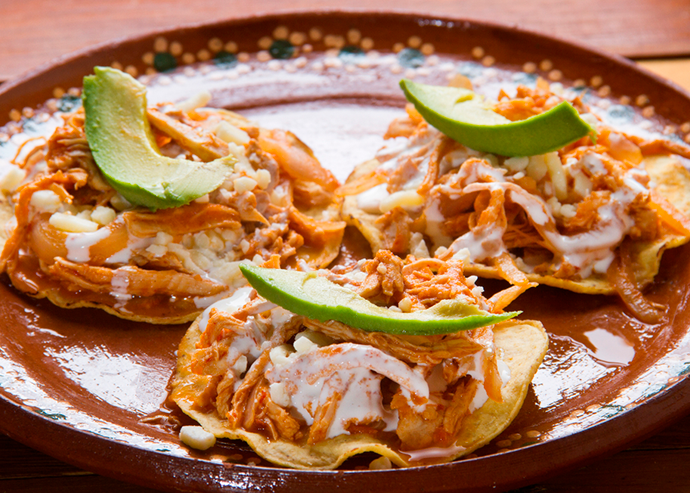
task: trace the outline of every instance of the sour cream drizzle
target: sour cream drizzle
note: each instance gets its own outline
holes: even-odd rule
[[[346,427],[349,422],[370,422],[380,419],[385,423],[387,432],[397,428],[397,412],[383,408],[380,383],[385,376],[416,396],[418,400],[425,401],[429,398],[429,386],[420,374],[412,370],[404,363],[373,347],[350,343],[342,343],[316,349],[289,359],[286,364],[269,368],[266,372],[266,379],[272,383],[284,383],[285,389],[296,412],[310,425],[314,422],[314,414],[319,406],[331,399],[337,391],[342,397],[327,436],[332,437],[348,433]]]
[[[479,262],[496,257],[507,251],[503,239],[505,228],[499,222],[476,228],[455,239],[448,237],[443,231],[442,225],[447,220],[440,208],[442,194],[454,200],[472,193],[502,189],[507,199],[523,209],[534,226],[556,254],[554,268],[558,268],[565,261],[576,268],[583,279],[594,273],[604,273],[614,258],[613,252],[635,223],[626,211],[640,193],[648,193],[649,189],[636,179],[646,172],[641,169],[629,169],[622,179],[623,183],[617,191],[611,193],[610,201],[597,209],[599,219],[592,230],[573,235],[564,235],[558,231],[555,220],[544,199],[527,191],[512,181],[512,177],[506,175],[506,169],[493,167],[483,160],[466,161],[461,164],[456,161],[470,157],[471,153],[454,151],[458,155],[451,158],[453,168],[460,166],[459,172],[449,176],[443,184],[437,185],[431,190],[424,211],[426,222],[426,233],[437,246],[449,247],[454,254],[466,248],[470,253],[470,261]],[[375,213],[386,192],[383,184],[358,195],[359,205],[368,212]],[[380,166],[392,170],[404,157],[423,149],[414,137],[409,140],[407,148],[396,157],[384,152],[388,160]],[[608,172],[602,161],[596,154],[588,153],[581,158],[582,165],[595,174]],[[430,154],[432,146],[427,145],[424,150]],[[400,149],[397,141],[393,149]]]
[[[250,296],[253,288],[248,286],[236,290],[232,296],[221,300],[214,303],[204,310],[199,321],[199,328],[202,332],[206,330],[211,310],[216,309],[231,314],[239,310],[250,300]]]
[[[90,261],[90,247],[107,238],[112,231],[108,228],[103,227],[93,232],[73,233],[68,234],[65,243],[67,250],[67,260],[80,263],[84,263]]]

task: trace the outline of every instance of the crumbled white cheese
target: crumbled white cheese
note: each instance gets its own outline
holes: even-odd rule
[[[221,229],[220,234],[225,241],[233,244],[237,242],[242,233],[242,229]]]
[[[550,91],[554,94],[561,96],[562,96],[564,92],[564,88],[562,83],[558,82],[555,82],[550,84]]]
[[[91,211],[87,209],[84,209],[76,214],[76,217],[87,220],[91,221]]]
[[[61,207],[61,201],[59,196],[51,190],[40,190],[33,193],[30,201],[30,205],[39,211],[46,212],[55,212]]]
[[[560,213],[563,218],[568,219],[575,217],[577,210],[575,206],[571,204],[563,204],[560,209]]]
[[[271,203],[278,206],[282,206],[287,196],[286,190],[281,187],[276,187],[270,194],[270,199]]]
[[[97,206],[91,213],[91,220],[99,224],[104,226],[110,224],[117,216],[116,212],[112,208],[103,206]]]
[[[517,173],[526,169],[530,161],[528,157],[512,157],[504,160],[504,166],[510,171]]]
[[[548,170],[545,160],[545,155],[538,155],[536,156],[531,156],[529,159],[529,163],[525,170],[528,176],[529,176],[538,182],[547,174]]]
[[[557,152],[553,152],[545,154],[545,161],[554,189],[556,197],[560,200],[565,200],[567,197],[567,179],[559,156]]]
[[[246,145],[251,140],[248,134],[239,128],[226,121],[221,121],[214,132],[219,138],[228,143],[232,143],[238,145]]]
[[[244,193],[244,192],[253,190],[258,184],[256,180],[247,176],[242,176],[233,180],[234,190],[240,193]]]
[[[207,89],[192,96],[186,100],[177,103],[176,106],[179,110],[187,112],[206,106],[212,97],[211,93]]]
[[[592,182],[582,171],[578,169],[577,172],[571,170],[571,173],[574,177],[573,191],[583,198],[588,196],[592,192],[593,188]]]
[[[289,395],[286,390],[285,382],[277,382],[269,385],[269,393],[272,401],[276,404],[282,407],[287,408],[291,404],[291,400]]]
[[[287,344],[283,344],[283,345],[272,348],[269,353],[269,357],[274,366],[278,367],[283,366],[289,362],[289,357],[292,353],[292,346]]]
[[[120,194],[115,194],[110,200],[111,205],[117,210],[121,211],[132,207],[132,204]]]
[[[188,253],[190,253],[191,258],[196,265],[203,271],[208,272],[213,264],[212,259],[207,256],[203,250],[192,250]]]
[[[205,249],[209,247],[210,243],[210,241],[208,237],[205,232],[201,232],[194,235],[194,245],[196,248]]]
[[[269,171],[265,169],[261,169],[256,172],[256,178],[258,186],[262,189],[266,189],[270,183],[271,179],[271,175]]]
[[[216,437],[202,428],[201,426],[183,426],[180,431],[179,437],[183,443],[192,448],[200,450],[206,450],[214,446],[216,442]]]
[[[559,216],[561,215],[560,208],[561,210],[561,205],[560,203],[556,197],[550,197],[546,202],[547,205],[554,216]]]
[[[51,226],[63,231],[76,233],[79,232],[93,232],[98,230],[99,226],[97,223],[83,218],[67,214],[58,212],[51,215],[49,222]]]
[[[471,254],[469,249],[467,248],[462,248],[456,252],[451,258],[453,260],[459,260],[463,262],[464,263],[469,263]],[[438,257],[439,253],[438,248],[436,254]]]
[[[212,277],[219,280],[229,286],[243,285],[246,281],[239,268],[240,262],[224,262],[210,274]]]
[[[389,458],[384,456],[382,456],[372,461],[369,465],[369,469],[373,470],[392,469],[392,464]]]
[[[206,274],[203,270],[201,270],[192,257],[190,251],[183,246],[177,243],[172,242],[167,245],[168,250],[172,253],[176,255],[183,263],[184,267],[188,270],[197,274],[203,275]]]
[[[162,245],[152,244],[146,248],[146,251],[150,253],[155,257],[160,257],[164,256],[167,252],[168,250],[166,246]]]
[[[411,235],[410,240],[410,253],[414,256],[419,259],[425,258],[429,258],[430,254],[422,233],[416,232]]]
[[[241,355],[236,361],[234,365],[233,366],[233,370],[234,370],[236,374],[240,375],[246,372],[248,365],[248,361],[246,356],[245,355]]]
[[[219,252],[225,248],[225,243],[222,237],[217,233],[209,230],[206,234],[209,239],[209,244],[208,248],[215,252]]]
[[[24,169],[12,166],[7,173],[0,178],[0,191],[5,192],[14,192],[27,175]]]
[[[162,231],[158,231],[153,241],[153,243],[159,245],[166,245],[173,241],[173,236],[169,234]]]
[[[318,348],[318,345],[313,342],[307,337],[300,337],[295,339],[293,346],[298,354],[302,354],[307,353],[313,350]]]
[[[439,257],[446,253],[448,249],[447,247],[443,246],[439,246],[435,251],[435,257]]]
[[[321,347],[333,344],[334,340],[328,336],[322,333],[307,329],[299,333],[295,336],[296,341],[300,339],[307,339],[312,342],[315,346]]]
[[[244,163],[249,164],[247,158],[245,154],[245,149],[244,147],[233,142],[228,142],[228,148],[231,154],[238,160],[237,164]]]

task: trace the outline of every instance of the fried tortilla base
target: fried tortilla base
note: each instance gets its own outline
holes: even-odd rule
[[[245,441],[263,458],[275,464],[300,469],[333,469],[339,466],[348,458],[364,452],[373,452],[389,458],[391,462],[401,467],[423,465],[424,461],[412,462],[408,455],[395,449],[385,442],[365,434],[343,435],[311,445],[280,439],[271,442],[265,436],[240,429],[229,429],[227,420],[212,411],[204,411],[195,408],[191,397],[202,390],[210,377],[192,373],[190,369],[191,356],[201,335],[197,321],[189,329],[179,347],[177,369],[172,382],[172,398],[186,414],[193,418],[205,429],[220,438],[237,439]],[[479,409],[464,419],[460,433],[454,447],[448,448],[448,455],[433,462],[447,462],[469,454],[488,443],[505,429],[517,415],[527,394],[531,382],[548,349],[548,338],[541,323],[534,321],[519,321],[509,320],[494,326],[495,344],[501,359],[510,367],[510,378],[502,389],[503,403],[498,403],[490,399]]]
[[[645,158],[643,164],[651,179],[655,184],[654,189],[690,219],[690,174],[676,156],[659,155]],[[658,272],[663,252],[667,249],[680,246],[688,242],[690,238],[679,233],[668,233],[654,241],[637,241],[633,247],[633,266],[638,285],[643,287],[652,282]],[[605,275],[596,274],[582,280],[575,280],[531,273],[525,273],[530,281],[585,294],[616,294],[615,288],[607,279]],[[383,248],[383,235],[374,223],[380,216],[359,209],[356,196],[345,197],[343,205],[343,218],[348,224],[356,227],[369,242],[374,253]],[[488,278],[501,279],[498,268],[489,265],[469,262],[464,268],[465,274]],[[348,181],[371,171],[371,165],[368,161],[361,169],[356,169]]]
[[[35,299],[46,299],[58,307],[67,309],[86,308],[100,309],[109,314],[126,320],[163,325],[170,325],[193,322],[202,312],[203,308],[192,310],[185,313],[175,313],[155,314],[150,312],[146,313],[132,313],[118,307],[116,301],[108,302],[85,299],[89,294],[84,294],[78,299],[64,288],[60,287],[39,286],[39,290],[35,292],[35,286],[28,286],[19,290]],[[296,257],[316,269],[325,268],[338,256],[344,230],[337,235],[331,235],[319,249],[299,248]],[[4,247],[5,243],[12,233],[16,224],[14,213],[14,208],[7,196],[0,194],[0,252]],[[309,211],[316,220],[337,222],[339,218],[338,203],[331,206]],[[230,296],[236,288],[229,287],[224,296]]]

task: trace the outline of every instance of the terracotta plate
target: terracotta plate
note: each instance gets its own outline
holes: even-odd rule
[[[690,337],[687,333],[690,312],[686,310],[690,281],[689,246],[665,254],[660,274],[647,296],[668,306],[667,323],[647,327],[629,316],[615,298],[579,295],[544,287],[531,290],[515,305],[528,318],[541,319],[551,335],[551,348],[520,414],[507,431],[470,458],[445,465],[400,470],[368,471],[369,456],[353,460],[335,472],[304,472],[271,467],[241,443],[225,442],[202,454],[181,446],[173,428],[184,417],[166,403],[167,385],[184,327],[160,327],[122,321],[93,310],[62,310],[18,294],[3,278],[0,288],[0,429],[11,437],[75,465],[124,480],[168,490],[238,491],[243,490],[300,491],[315,488],[349,491],[448,491],[463,487],[468,491],[497,490],[524,485],[602,454],[614,452],[690,411],[690,388],[686,375],[690,367]],[[315,149],[317,156],[343,180],[356,163],[373,155],[390,120],[401,113],[404,103],[396,82],[403,76],[440,84],[459,71],[478,84],[533,82],[537,75],[566,86],[580,86],[599,113],[630,123],[648,117],[647,130],[665,132],[675,139],[687,139],[690,95],[622,59],[530,32],[488,24],[413,15],[370,13],[308,13],[245,19],[168,31],[97,47],[45,66],[0,89],[0,126],[13,119],[24,125],[41,123],[32,110],[48,99],[53,107],[75,104],[82,78],[97,64],[118,66],[149,81],[152,99],[181,99],[207,87],[214,95],[211,104],[238,109],[265,126],[288,127]],[[7,133],[0,135],[0,159],[11,150]],[[200,68],[184,67],[191,62],[207,62]]]

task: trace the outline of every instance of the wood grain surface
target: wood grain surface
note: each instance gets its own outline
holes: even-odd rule
[[[173,26],[262,13],[320,8],[375,9],[420,12],[487,20],[516,25],[588,44],[626,56],[640,59],[642,66],[672,80],[690,91],[690,0],[573,0],[568,2],[548,0],[485,0],[478,2],[463,0],[350,0],[346,3],[327,0],[268,0],[249,2],[234,0],[60,0],[0,0],[0,82],[17,76],[23,72],[67,53],[109,40]],[[521,493],[590,492],[638,492],[662,491],[669,493],[690,491],[690,415],[654,436],[620,453],[517,491]],[[35,451],[0,434],[0,492],[147,493],[153,490],[107,478],[82,470]]]
[[[685,493],[689,492],[690,473],[690,415],[660,433],[620,453],[536,484],[515,490],[510,493],[611,493],[624,491],[628,493],[648,493],[658,491],[666,493]],[[126,483],[87,472],[35,451],[0,434],[0,492],[7,493],[150,493],[156,490]]]
[[[135,35],[170,26],[206,22],[232,17],[318,8],[359,10],[374,9],[419,12],[487,20],[532,29],[590,45],[629,57],[690,56],[690,2],[686,0],[588,0],[566,1],[540,0],[481,0],[350,0],[346,2],[330,0],[263,0],[251,2],[235,0],[112,0],[99,2],[91,0],[1,0],[0,5],[0,80],[6,80],[66,53],[120,37]]]

